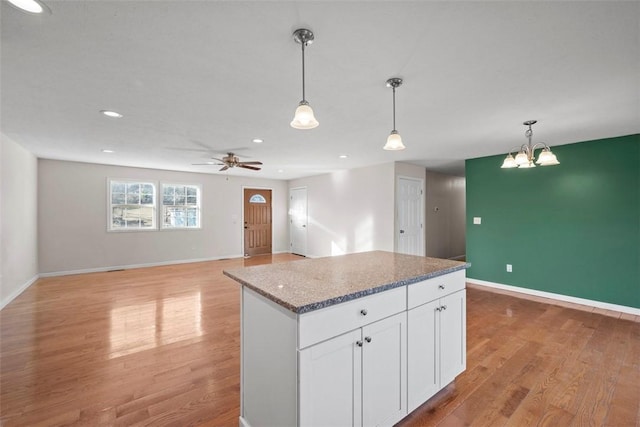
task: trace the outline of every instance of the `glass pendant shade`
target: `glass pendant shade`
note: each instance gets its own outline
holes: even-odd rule
[[[535,163],[531,160],[524,164],[519,165],[518,167],[521,168],[534,168],[536,167]]]
[[[314,114],[312,109],[306,101],[302,101],[296,109],[295,113],[294,118],[290,124],[292,128],[301,129],[312,129],[318,126],[319,122],[315,119]]]
[[[527,155],[524,151],[521,151],[516,155],[515,160],[516,164],[519,166],[529,163],[529,159]]]
[[[555,165],[561,164],[560,163],[555,156],[556,155],[552,153],[550,149],[545,148],[539,155],[537,160],[536,163],[542,166]]]
[[[514,168],[518,167],[518,165],[515,160],[513,156],[510,153],[504,160],[503,164],[502,164],[501,168]]]
[[[388,137],[386,143],[383,148],[385,150],[394,151],[398,150],[402,150],[406,148],[402,142],[402,139],[399,133],[395,130],[393,130]]]
[[[38,2],[34,0],[9,0],[10,3],[19,8],[27,12],[37,14],[42,13],[44,10],[43,6]]]

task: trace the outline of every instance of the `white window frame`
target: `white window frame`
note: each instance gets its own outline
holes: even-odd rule
[[[112,232],[138,232],[157,231],[158,229],[157,211],[158,199],[158,187],[157,182],[151,180],[137,179],[129,179],[107,178],[107,231]],[[151,205],[138,203],[140,206],[151,207],[152,211],[151,219],[152,225],[151,227],[114,227],[113,224],[114,219],[113,214],[113,207],[120,205],[127,206],[136,205],[132,203],[113,203],[113,196],[112,187],[114,183],[121,183],[126,185],[135,184],[152,186],[152,190],[151,194],[153,202]]]
[[[198,230],[202,229],[202,195],[203,193],[201,184],[169,181],[162,181],[158,189],[159,199],[159,207],[158,212],[159,218],[159,222],[161,230]],[[188,208],[195,208],[197,213],[197,224],[194,226],[173,226],[165,224],[165,208],[170,206]],[[188,195],[185,193],[185,204],[164,205],[164,201],[165,187],[191,187],[196,189],[196,205],[191,205],[187,204]]]

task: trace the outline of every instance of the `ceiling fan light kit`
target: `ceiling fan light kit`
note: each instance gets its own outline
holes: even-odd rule
[[[535,168],[537,164],[541,166],[559,165],[560,163],[552,152],[549,146],[545,143],[541,142],[534,144],[532,142],[532,127],[538,120],[529,120],[522,123],[529,128],[525,131],[525,136],[528,140],[528,143],[522,145],[514,158],[513,153],[519,148],[515,148],[510,151],[504,160],[501,168]],[[536,148],[542,148],[537,160],[534,162],[535,152]]]
[[[312,129],[318,126],[319,124],[314,115],[312,108],[306,100],[305,93],[305,47],[311,44],[314,40],[314,36],[313,32],[307,29],[296,29],[293,34],[294,41],[302,45],[302,99],[296,109],[294,117],[290,124],[293,128],[306,130],[307,129]]]
[[[395,94],[396,88],[402,85],[403,81],[401,78],[395,77],[387,80],[386,83],[387,87],[391,87],[393,91],[393,128],[390,134],[387,139],[386,143],[383,148],[384,150],[393,151],[402,150],[406,148],[403,143],[400,135],[396,129],[396,123],[395,116],[396,118],[395,99]]]

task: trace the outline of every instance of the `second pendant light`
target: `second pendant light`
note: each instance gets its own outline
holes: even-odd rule
[[[395,114],[395,94],[396,88],[400,86],[404,81],[400,78],[394,77],[396,78],[391,78],[386,81],[387,87],[391,87],[393,90],[393,128],[390,134],[387,139],[386,143],[383,148],[385,150],[395,151],[398,150],[402,150],[406,148],[403,143],[400,135],[396,129]]]
[[[293,34],[294,40],[302,46],[302,99],[296,109],[293,121],[290,123],[291,127],[298,129],[312,129],[318,126],[319,122],[315,118],[312,108],[306,100],[305,95],[305,47],[313,42],[314,38],[313,32],[307,29],[297,29]]]

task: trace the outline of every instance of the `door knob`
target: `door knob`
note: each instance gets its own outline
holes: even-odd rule
[[[361,340],[357,340],[359,341],[356,341],[356,345],[360,347],[364,346],[363,345],[363,342]]]
[[[370,337],[365,337],[365,341],[368,343],[370,343],[372,340],[372,338]]]
[[[366,309],[363,309],[359,312],[364,316],[366,316],[368,312]]]

